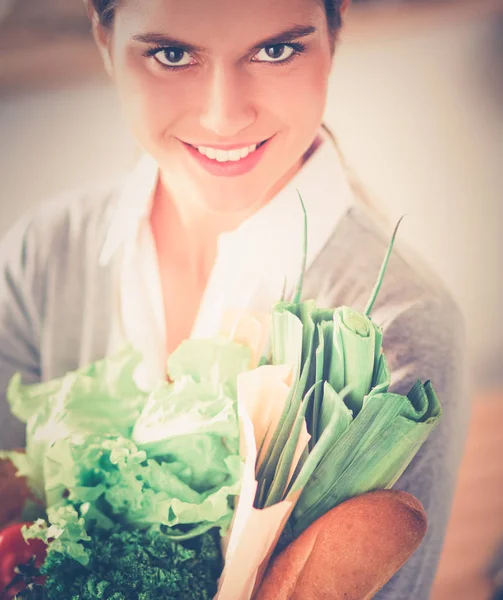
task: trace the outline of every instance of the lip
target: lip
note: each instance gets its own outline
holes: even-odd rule
[[[245,174],[252,170],[258,163],[268,148],[271,141],[274,137],[274,135],[268,139],[257,149],[238,161],[219,162],[215,159],[211,159],[201,153],[191,145],[185,142],[181,142],[193,158],[210,174],[218,176],[231,177]],[[218,146],[212,146],[221,150]],[[233,146],[239,148],[244,146]]]

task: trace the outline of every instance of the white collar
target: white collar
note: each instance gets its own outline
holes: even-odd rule
[[[335,211],[339,216],[352,201],[352,191],[342,166],[338,152],[329,136],[320,128],[320,133],[323,141],[287,184],[272,200],[244,222],[234,231],[221,234],[218,245],[228,247],[247,239],[252,232],[260,231],[262,239],[280,238],[282,233],[274,230],[278,223],[283,223],[285,227],[284,231],[288,231],[290,216],[301,210],[297,194],[297,189],[302,196],[308,215],[308,266],[320,251],[334,225],[334,220],[329,214]],[[134,255],[140,226],[149,218],[159,175],[159,166],[149,154],[144,154],[136,167],[126,178],[122,192],[114,208],[109,228],[100,256],[99,262],[101,266],[107,265],[115,253],[122,247],[126,261]],[[300,223],[296,215],[291,222]]]
[[[110,261],[115,253],[122,247],[125,253],[126,258],[130,258],[134,252],[141,224],[150,217],[154,194],[158,181],[159,169],[155,160],[149,154],[143,154],[136,167],[126,176],[121,193],[115,205],[107,234],[101,252],[99,262],[100,266],[106,266]]]

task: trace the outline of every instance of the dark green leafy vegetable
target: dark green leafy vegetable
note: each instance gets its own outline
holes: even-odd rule
[[[108,531],[98,530],[92,531],[91,540],[83,542],[89,557],[89,563],[85,566],[57,551],[49,551],[47,558],[39,572],[47,578],[43,592],[37,585],[24,592],[23,598],[31,599],[42,598],[50,600],[210,600],[216,595],[217,581],[223,566],[218,534],[214,530],[184,543],[172,541],[157,527],[144,531],[126,531],[117,527]]]

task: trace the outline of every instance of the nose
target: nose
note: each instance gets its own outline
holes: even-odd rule
[[[230,68],[220,66],[215,68],[209,76],[206,90],[201,90],[202,96],[200,119],[200,123],[203,128],[224,139],[233,139],[256,120],[256,111],[252,103],[245,75]]]

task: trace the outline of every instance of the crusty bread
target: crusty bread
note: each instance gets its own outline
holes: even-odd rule
[[[342,503],[318,519],[279,555],[271,564],[254,600],[369,600],[397,572],[418,547],[427,530],[427,518],[421,503],[408,493],[390,490],[367,493]]]

